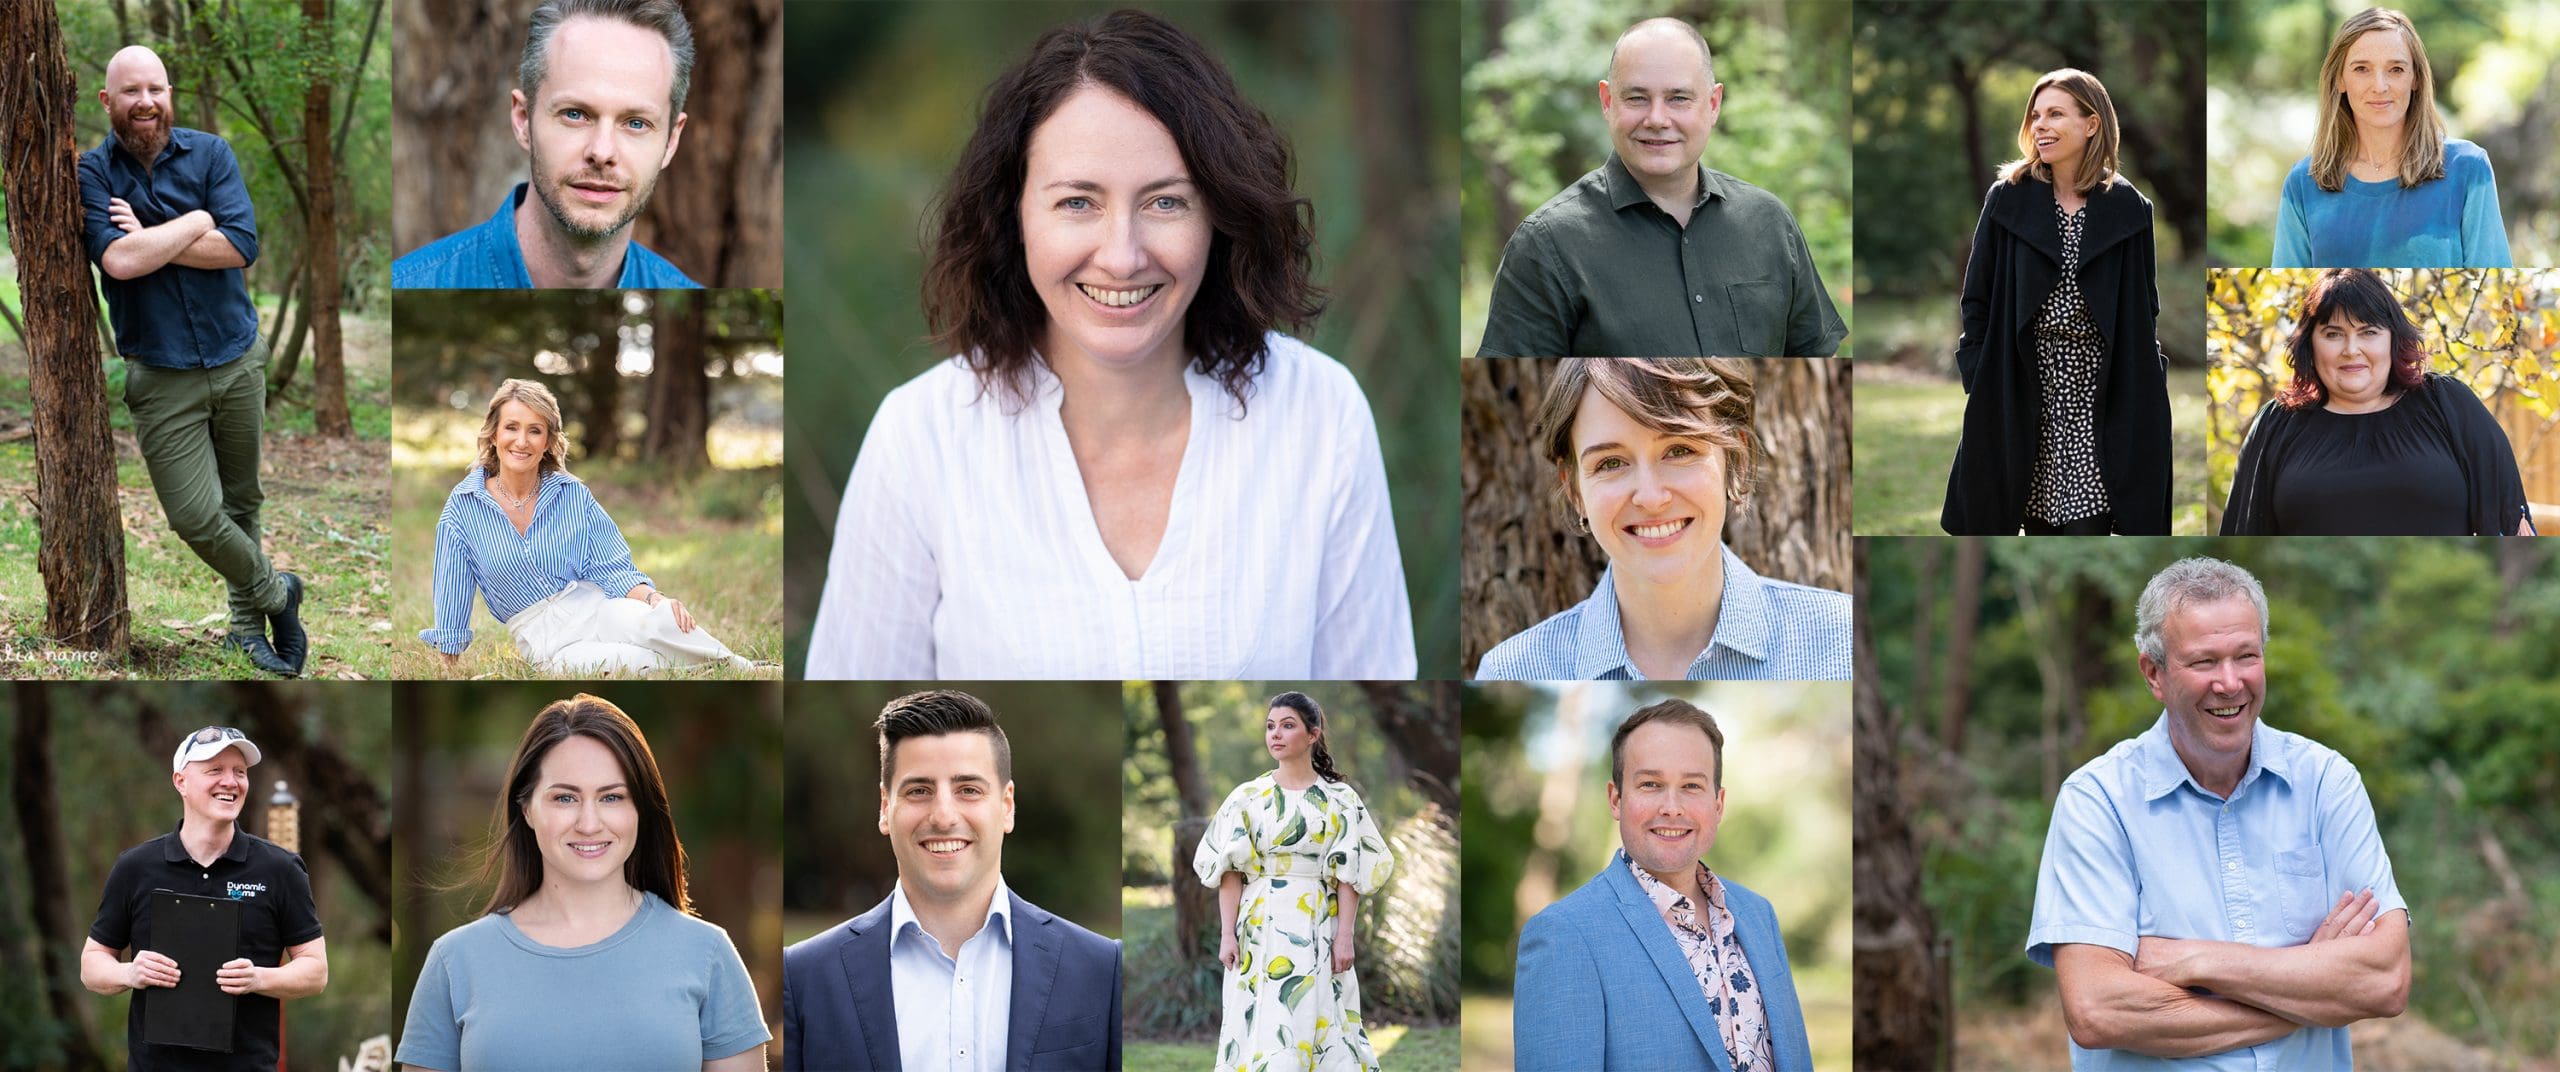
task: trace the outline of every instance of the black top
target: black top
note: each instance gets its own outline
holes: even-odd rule
[[[2223,534],[2320,535],[2507,535],[2515,532],[2526,508],[2519,471],[2506,436],[2476,396],[2457,380],[2432,374],[2385,409],[2361,414],[2337,414],[2317,405],[2289,410],[2271,401],[2260,411],[2244,444],[2222,527]]]
[[[89,936],[110,949],[152,950],[149,895],[155,889],[236,900],[242,905],[239,955],[264,968],[281,965],[284,949],[323,937],[303,859],[245,831],[236,831],[227,851],[209,866],[199,866],[188,855],[176,830],[123,852],[113,865]],[[128,1018],[129,1072],[162,1069],[272,1070],[278,1065],[280,1002],[262,994],[239,997],[231,1054],[155,1045],[143,1041],[146,1006],[155,991],[147,988],[134,991]],[[182,971],[214,970],[185,964]]]

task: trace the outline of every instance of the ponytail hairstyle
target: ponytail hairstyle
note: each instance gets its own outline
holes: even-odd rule
[[[1313,744],[1311,759],[1314,770],[1325,781],[1344,782],[1324,742],[1323,711],[1318,703],[1302,692],[1286,691],[1271,697],[1266,706],[1266,710],[1288,709],[1298,714],[1306,726],[1319,734]]]

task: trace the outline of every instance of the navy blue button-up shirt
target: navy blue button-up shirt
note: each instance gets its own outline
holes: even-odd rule
[[[392,267],[392,286],[396,289],[436,288],[447,289],[529,288],[533,287],[514,228],[514,214],[527,192],[527,184],[518,183],[489,220],[432,242],[396,259]],[[616,286],[627,289],[701,288],[699,283],[635,240],[630,242]]]
[[[246,264],[254,264],[260,254],[255,215],[231,147],[220,137],[193,129],[175,128],[153,167],[145,170],[111,135],[79,158],[78,169],[89,258],[98,265],[111,244],[127,235],[110,219],[110,198],[126,200],[143,227],[159,226],[197,209],[206,211]],[[257,338],[258,316],[248,294],[242,269],[197,269],[173,263],[128,281],[100,273],[119,350],[127,360],[167,369],[202,369],[224,365],[244,355]]]

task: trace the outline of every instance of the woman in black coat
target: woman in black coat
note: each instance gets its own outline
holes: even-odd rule
[[[1965,277],[1957,364],[1969,397],[1940,523],[1953,534],[2166,534],[2169,525],[2170,447],[2166,363],[2157,341],[2158,308],[2151,203],[2117,172],[2119,132],[2110,97],[2096,78],[2077,69],[2060,69],[2038,80],[2017,136],[2023,157],[2005,166],[1985,197]]]

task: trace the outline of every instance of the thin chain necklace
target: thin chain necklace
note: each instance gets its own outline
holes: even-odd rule
[[[514,509],[521,511],[526,509],[534,496],[530,495],[519,497],[507,491],[505,487],[492,480],[488,485],[496,491],[500,497],[510,503]],[[539,482],[534,490],[536,495],[539,490]]]

